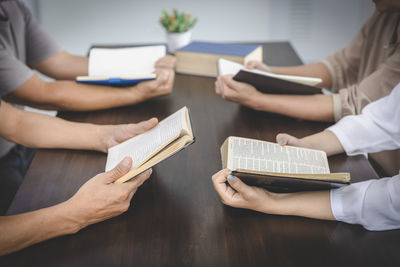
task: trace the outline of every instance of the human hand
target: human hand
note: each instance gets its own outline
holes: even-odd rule
[[[128,182],[121,184],[115,184],[114,182],[125,174],[130,170],[132,163],[132,158],[126,157],[123,161],[118,164],[115,168],[107,172],[99,174],[89,180],[67,201],[61,204],[65,206],[65,214],[68,214],[69,220],[72,220],[79,226],[76,228],[81,229],[89,225],[114,217],[123,213],[129,208],[131,199],[139,187],[150,177],[152,170],[150,169],[132,179]]]
[[[224,204],[232,207],[250,209],[267,213],[271,212],[274,205],[274,198],[275,194],[264,189],[259,187],[249,186],[244,183],[238,178],[231,175],[231,171],[228,169],[223,169],[217,173],[212,176],[212,181],[215,189]],[[227,181],[230,184],[226,184]]]
[[[99,126],[100,128],[100,146],[99,150],[106,153],[108,149],[126,140],[135,136],[143,133],[155,127],[158,123],[158,118],[151,118],[151,119],[137,123],[126,124],[116,125],[104,125]]]
[[[246,106],[253,107],[257,98],[262,94],[253,86],[246,83],[238,82],[233,80],[233,75],[223,75],[218,77],[215,83],[215,92],[219,95],[224,99],[241,104]]]
[[[167,55],[157,60],[154,66],[156,68],[160,68],[175,69],[176,63],[176,57],[171,55]]]
[[[156,76],[156,80],[144,82],[142,82],[135,86],[131,90],[139,93],[142,101],[152,98],[169,94],[172,92],[173,82],[174,84],[174,78],[175,74],[173,70],[169,69],[155,69]]]
[[[256,69],[268,72],[271,72],[271,70],[268,66],[261,62],[256,60],[250,60],[245,64],[245,68],[250,69]]]

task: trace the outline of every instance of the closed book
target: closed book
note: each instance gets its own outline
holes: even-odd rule
[[[240,82],[244,82],[253,85],[258,90],[264,93],[277,94],[296,94],[301,95],[322,93],[322,88],[315,86],[323,81],[321,78],[288,75],[281,75],[255,69],[247,69],[241,64],[223,59],[219,59],[218,64],[218,71],[219,75],[233,74],[234,75],[233,79]]]
[[[341,187],[350,183],[350,173],[330,173],[327,157],[325,151],[289,146],[281,146],[274,143],[253,139],[230,136],[225,141],[221,148],[222,167],[230,169],[233,175],[240,178],[245,184],[263,187],[275,192],[292,192],[301,191],[324,190]]]
[[[262,46],[257,45],[241,44],[219,43],[194,41],[182,48],[177,50],[175,54],[177,59],[176,70],[179,73],[204,76],[212,77],[216,77],[218,74],[217,64],[219,59],[222,58],[245,65],[249,60],[256,60],[261,61],[263,57],[263,53]]]

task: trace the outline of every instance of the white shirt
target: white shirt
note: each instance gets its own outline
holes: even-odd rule
[[[360,224],[369,230],[387,230],[400,228],[400,173],[392,177],[366,181],[357,183],[337,189],[331,190],[331,206],[334,217],[340,221],[355,224]],[[327,129],[333,132],[338,138],[347,154],[352,155],[372,153],[386,150],[390,150],[400,148],[400,84],[398,84],[389,95],[369,104],[363,109],[362,114],[349,116],[345,117],[335,124]]]

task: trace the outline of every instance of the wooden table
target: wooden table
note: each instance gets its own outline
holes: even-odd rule
[[[103,124],[137,122],[155,115],[161,119],[185,105],[190,106],[196,143],[155,167],[152,177],[137,192],[128,211],[121,216],[90,226],[76,234],[53,239],[1,258],[0,266],[224,266],[400,266],[400,231],[370,232],[359,226],[287,216],[276,216],[223,206],[214,190],[211,181],[211,176],[221,168],[219,147],[227,136],[234,135],[273,141],[278,132],[287,132],[301,137],[324,129],[329,124],[303,121],[272,114],[257,112],[223,100],[214,93],[214,79],[177,74],[173,93],[169,96],[159,98],[134,106],[84,113],[63,112],[60,116],[70,120]],[[7,214],[14,214],[46,207],[63,201],[71,197],[86,180],[105,169],[106,154],[94,152],[59,150],[39,150]],[[361,157],[348,157],[341,155],[330,158],[331,171],[351,171],[354,182],[377,177],[367,160]],[[270,64],[279,65],[302,64],[289,43],[265,43],[264,47],[265,61]]]

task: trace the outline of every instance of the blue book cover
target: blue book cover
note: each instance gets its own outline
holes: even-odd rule
[[[224,43],[203,42],[197,41],[193,41],[188,45],[184,47],[177,50],[177,51],[195,52],[199,53],[218,54],[225,55],[238,56],[245,57],[259,47],[259,45],[240,44]]]

